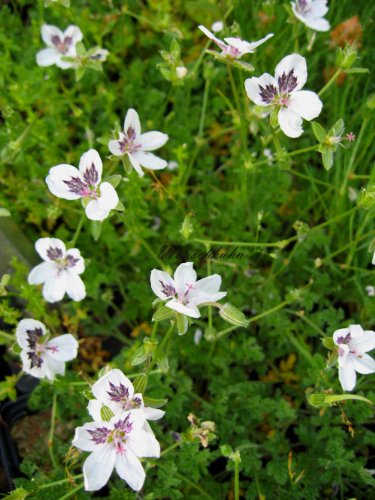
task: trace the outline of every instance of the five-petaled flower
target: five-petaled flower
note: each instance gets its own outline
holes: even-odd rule
[[[218,38],[209,30],[203,25],[199,25],[198,28],[222,50],[220,55],[229,59],[239,59],[244,55],[248,53],[253,53],[258,46],[262,44],[274,35],[270,34],[256,42],[248,42],[237,37],[227,37],[223,41]]]
[[[221,280],[220,275],[212,275],[197,281],[197,276],[195,271],[191,262],[187,262],[179,265],[174,274],[173,280],[168,273],[157,269],[152,270],[150,278],[152,291],[162,300],[167,300],[166,306],[184,315],[196,318],[200,318],[200,312],[198,307],[210,302],[215,302],[226,296],[226,292],[220,292]]]
[[[100,490],[108,482],[114,467],[122,479],[126,481],[133,490],[138,491],[142,488],[145,478],[145,472],[138,457],[160,457],[160,445],[153,434],[144,430],[144,426],[146,418],[144,412],[137,410],[132,410],[112,417],[110,421],[90,422],[81,427],[76,428],[73,445],[80,449],[91,453],[85,461],[83,467],[85,490],[90,491]]]
[[[375,360],[365,353],[375,348],[375,331],[364,331],[360,325],[351,325],[347,328],[339,329],[334,332],[333,337],[334,342],[338,347],[339,380],[344,391],[350,391],[354,389],[356,382],[356,372],[363,374],[375,373]]]
[[[149,152],[160,148],[168,141],[168,135],[157,131],[152,131],[141,134],[141,127],[138,113],[133,109],[129,109],[126,115],[124,123],[124,131],[119,133],[119,140],[110,140],[108,147],[111,153],[116,156],[120,156],[127,155],[135,171],[141,176],[145,175],[141,167],[153,170],[163,169],[167,166],[167,162],[160,158]]]
[[[245,81],[245,87],[248,97],[256,104],[262,106],[271,106],[278,109],[278,122],[282,131],[288,136],[294,138],[299,137],[303,132],[302,123],[302,119],[310,121],[317,117],[320,113],[322,108],[322,103],[317,94],[311,91],[301,91],[307,79],[307,68],[305,58],[297,54],[291,54],[282,59],[275,69],[275,78],[266,73],[258,78],[254,77],[250,78]]]
[[[79,275],[85,271],[84,260],[81,256],[80,251],[76,248],[66,250],[65,244],[59,239],[55,238],[41,238],[36,241],[35,246],[37,252],[45,262],[38,265],[32,269],[28,276],[28,282],[33,285],[40,284],[44,284],[42,292],[46,301],[51,302],[61,301],[66,293],[73,301],[81,301],[86,295],[85,286]]]
[[[70,334],[65,334],[49,340],[45,325],[39,321],[32,319],[22,319],[18,325],[16,331],[16,335],[17,341],[22,350],[20,354],[23,364],[23,370],[27,373],[38,378],[46,378],[53,380],[56,375],[64,375],[65,371],[65,362],[72,360],[77,357],[78,343],[74,337]]]
[[[71,200],[82,199],[85,209],[87,217],[92,220],[102,220],[109,216],[110,211],[118,205],[119,199],[115,189],[109,182],[101,182],[102,172],[102,162],[97,150],[91,149],[82,155],[79,165],[79,169],[71,165],[63,164],[55,166],[50,169],[49,174],[46,178],[46,182],[51,193],[63,199]]]
[[[71,25],[63,32],[57,27],[50,25],[43,25],[41,29],[41,35],[43,40],[48,47],[38,52],[36,58],[38,66],[50,66],[54,64],[62,69],[67,69],[73,67],[75,67],[76,63],[62,60],[63,57],[71,57],[73,58],[77,56],[76,48],[76,44],[81,41],[83,37],[82,33],[78,27]]]
[[[324,32],[329,30],[330,26],[329,22],[322,17],[328,12],[327,0],[296,0],[295,2],[291,2],[293,12],[297,18],[310,28],[314,30]]]
[[[113,369],[98,380],[92,387],[92,393],[96,399],[89,400],[88,411],[94,420],[102,420],[101,411],[102,407],[106,406],[112,411],[114,415],[118,415],[126,411],[137,409],[143,411],[147,420],[157,420],[163,417],[165,412],[159,409],[144,406],[143,398],[141,393],[134,393],[134,387],[131,381],[118,369]]]

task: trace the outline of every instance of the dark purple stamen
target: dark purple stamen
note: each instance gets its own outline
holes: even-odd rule
[[[339,344],[347,344],[352,340],[351,337],[350,333],[349,332],[346,336],[342,336],[338,337],[337,342]]]
[[[176,291],[172,284],[167,284],[160,280],[159,281],[160,283],[162,288],[161,292],[167,296],[165,297],[170,297],[176,295]]]
[[[51,40],[52,44],[56,47],[59,52],[63,54],[67,53],[71,45],[73,40],[72,37],[65,37],[62,41],[58,35],[52,35]]]
[[[90,168],[87,168],[84,174],[83,175],[84,179],[88,185],[96,185],[99,179],[98,172],[95,167],[94,163],[92,163]]]
[[[76,258],[72,255],[67,255],[66,260],[67,266],[65,267],[70,268],[74,267],[79,260],[79,258]]]
[[[76,194],[81,195],[83,195],[88,192],[89,186],[78,177],[71,177],[71,179],[69,180],[64,180],[63,182],[69,187],[69,191]]]
[[[109,435],[111,431],[108,429],[104,427],[99,427],[93,430],[88,430],[87,428],[87,431],[91,436],[90,440],[94,442],[96,444],[103,444],[106,442]]]
[[[287,75],[283,72],[282,76],[278,78],[278,82],[279,92],[282,93],[289,93],[293,91],[296,88],[297,84],[297,78],[294,74],[293,68]]]
[[[56,247],[49,247],[46,252],[49,259],[53,260],[57,260],[62,258],[63,256],[63,252],[60,248]]]
[[[126,132],[128,140],[133,142],[136,138],[136,133],[134,128],[130,126],[129,126]]]
[[[301,14],[305,14],[311,9],[307,8],[307,0],[297,0],[297,9]]]
[[[271,103],[277,94],[277,89],[271,84],[270,84],[263,87],[259,85],[260,92],[259,92],[261,97],[264,102],[268,104]]]

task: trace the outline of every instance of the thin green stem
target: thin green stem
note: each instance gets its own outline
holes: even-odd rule
[[[214,240],[209,240],[197,238],[192,239],[191,241],[199,243],[206,245],[209,244],[213,245],[230,246],[234,246],[254,248],[277,247],[282,248],[291,242],[297,239],[296,235],[286,240],[281,240],[277,242],[270,243],[250,242],[239,242],[237,241],[233,242]]]
[[[52,487],[57,486],[64,484],[73,480],[80,479],[83,477],[83,474],[79,474],[79,475],[74,476],[60,480],[45,484],[40,485],[39,488],[40,490],[45,489]]]
[[[181,442],[182,441],[178,441],[176,442],[167,448],[163,450],[160,454],[160,457],[162,457],[169,453],[175,449],[180,446]]]
[[[71,497],[72,496],[84,487],[84,483],[82,483],[77,486],[64,495],[58,498],[60,499],[57,500],[65,500]]]
[[[321,97],[332,85],[338,77],[342,71],[340,67],[339,69],[337,69],[333,76],[331,78],[318,93],[318,96]]]
[[[239,115],[240,121],[240,130],[242,146],[244,153],[247,154],[247,141],[246,122],[245,117],[243,112],[243,108],[241,105],[239,96],[236,84],[234,80],[231,64],[227,64],[228,73],[231,87],[236,107]]]
[[[235,467],[234,476],[234,496],[235,500],[239,500],[239,462],[238,460],[234,460],[234,469]]]
[[[70,243],[72,247],[75,247],[77,241],[81,231],[86,217],[85,218],[85,214],[82,214],[78,224],[74,235],[73,238]]]
[[[54,439],[55,423],[56,416],[57,400],[57,396],[56,392],[54,392],[52,402],[51,416],[50,423],[50,427],[48,443],[48,447],[51,460],[52,464],[56,468],[58,464],[57,463],[54,455],[53,444]]]

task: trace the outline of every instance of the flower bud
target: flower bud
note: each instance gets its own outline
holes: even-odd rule
[[[332,337],[326,337],[321,339],[322,341],[323,346],[328,349],[330,349],[332,350],[336,348],[336,346],[334,342]]]
[[[134,384],[134,392],[137,393],[144,393],[147,386],[148,378],[146,374],[139,374],[134,381],[133,386]]]
[[[247,327],[249,323],[244,314],[238,309],[232,305],[226,302],[220,309],[220,316],[226,321],[236,326]]]
[[[361,208],[368,210],[374,207],[375,205],[375,185],[371,185],[369,189],[363,188],[358,196],[357,201],[357,205]]]
[[[109,421],[114,415],[114,414],[109,407],[103,405],[100,411],[100,414],[103,421]]]

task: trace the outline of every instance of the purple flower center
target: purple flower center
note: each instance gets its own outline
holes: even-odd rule
[[[142,400],[137,397],[129,398],[129,392],[128,388],[121,383],[118,386],[109,381],[110,390],[106,391],[112,401],[120,405],[125,410],[129,410],[134,408],[138,408],[142,405]]]
[[[129,126],[125,133],[120,133],[119,145],[122,152],[125,153],[133,153],[140,149],[141,145],[135,143],[136,139],[137,138],[135,129],[131,126]]]
[[[305,15],[311,10],[307,0],[296,0],[296,4],[297,10],[301,15]]]
[[[68,255],[64,256],[62,249],[55,247],[49,247],[46,252],[49,259],[53,260],[60,271],[72,268],[76,265],[80,258],[77,258],[72,255]]]
[[[111,432],[109,428],[103,427],[98,427],[93,430],[87,430],[91,437],[90,440],[94,442],[96,444],[104,444],[107,440],[107,439]]]
[[[46,252],[49,259],[53,260],[57,260],[62,258],[63,256],[63,250],[57,247],[49,247]]]
[[[283,73],[279,78],[278,76],[278,85],[280,94],[289,93],[290,93],[296,88],[297,84],[297,78],[294,74],[294,70],[293,69],[287,74]]]
[[[133,429],[133,424],[130,420],[130,415],[128,415],[123,419],[118,421],[114,424],[114,428],[115,429],[111,430],[106,427],[98,427],[92,430],[87,430],[91,437],[89,439],[98,445],[107,443],[113,445],[117,454],[122,454],[126,451],[125,447],[127,434],[129,434]]]
[[[159,280],[159,281],[161,285],[161,292],[167,297],[171,297],[175,295],[176,295],[177,292],[176,291],[172,284],[168,283],[169,284],[162,282],[164,281]]]
[[[26,352],[30,362],[30,369],[35,367],[40,368],[44,362],[42,355],[46,350],[50,350],[54,353],[58,352],[58,347],[51,345],[47,345],[40,343],[41,338],[44,334],[41,328],[36,328],[32,330],[26,330],[28,347],[30,350]]]
[[[53,35],[51,39],[52,43],[61,54],[65,54],[68,52],[73,40],[72,37],[66,37],[62,39],[57,35]]]
[[[259,92],[261,97],[263,101],[264,102],[268,104],[272,103],[277,94],[277,89],[271,84],[269,84],[264,87],[263,88],[260,84],[259,87]]]
[[[342,336],[338,337],[337,342],[339,344],[349,344],[352,339],[350,334],[349,332],[346,336]]]
[[[90,167],[86,169],[83,175],[83,181],[79,176],[73,177],[73,176],[68,180],[63,180],[64,184],[68,186],[70,192],[81,196],[85,198],[97,199],[99,196],[96,186],[99,180],[99,174],[93,163]]]

